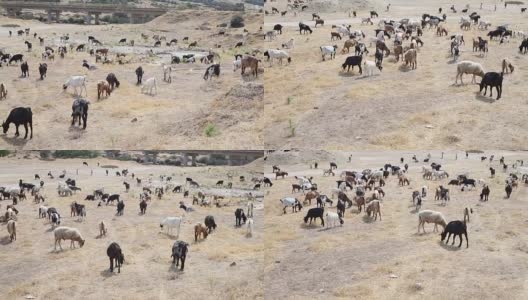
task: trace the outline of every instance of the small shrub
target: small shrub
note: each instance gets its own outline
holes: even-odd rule
[[[238,16],[234,16],[231,20],[230,25],[232,28],[240,28],[245,26],[244,22],[244,18],[242,16],[236,15]]]
[[[290,137],[294,137],[295,135],[295,131],[296,129],[294,125],[293,124],[292,120],[290,118],[289,123]]]
[[[217,134],[217,130],[215,125],[210,123],[205,127],[204,132],[207,137],[211,137]]]

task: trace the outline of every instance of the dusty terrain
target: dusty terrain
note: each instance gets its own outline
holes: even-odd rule
[[[240,76],[240,70],[233,72],[234,54],[250,52],[260,40],[256,35],[262,23],[262,15],[248,12],[219,12],[207,10],[188,10],[184,11],[172,11],[146,24],[100,25],[85,26],[62,24],[48,24],[4,17],[0,17],[0,25],[15,24],[21,27],[0,27],[0,42],[2,51],[13,54],[21,53],[28,62],[30,70],[30,78],[21,78],[20,66],[14,64],[0,68],[0,80],[8,89],[8,98],[0,101],[0,116],[4,121],[12,107],[32,107],[35,134],[32,140],[15,139],[13,126],[0,140],[0,148],[48,149],[200,149],[247,149],[262,148],[262,138],[263,84],[251,76]],[[68,53],[64,59],[57,58],[53,61],[45,61],[48,65],[47,77],[41,82],[37,68],[42,61],[41,55],[45,46],[51,46],[56,50],[61,43],[59,37],[69,33],[71,44],[87,43],[88,36],[94,36],[104,44],[101,48],[110,48],[109,58],[115,59],[115,53],[125,53],[127,64],[97,64],[97,70],[89,71],[81,66],[83,59],[95,64],[95,58],[86,52]],[[206,53],[211,49],[220,55],[221,76],[206,83],[202,78],[208,64],[173,64],[172,83],[163,82],[162,63],[169,64],[171,54],[180,56],[187,53]],[[62,85],[71,75],[87,75],[87,98],[90,102],[87,130],[70,127],[71,107],[74,97],[72,88],[62,93]],[[97,82],[106,79],[107,73],[115,73],[122,85],[107,98],[97,100]],[[157,95],[144,95],[136,84],[135,68],[142,66],[145,72],[143,80],[153,77],[157,79]],[[220,23],[229,23],[231,17],[238,14],[243,15],[248,33],[243,32],[244,28],[217,28]],[[154,48],[152,35],[165,35],[168,41],[162,41],[162,47]],[[17,37],[15,31],[30,27],[32,35]],[[135,47],[117,45],[121,38],[135,41]],[[39,46],[39,40],[32,37],[34,32],[45,38],[44,46]],[[174,38],[179,39],[176,46],[169,47],[164,44]],[[33,44],[33,52],[27,52],[25,39]],[[232,48],[240,41],[244,41],[246,46],[236,49]],[[187,46],[197,40],[198,47],[191,49]],[[146,42],[141,37],[142,32],[150,37]],[[227,33],[223,36],[216,35],[222,29]],[[9,37],[8,30],[14,31],[13,37]],[[156,55],[147,55],[151,49]],[[183,41],[183,37],[189,37],[189,41]],[[216,43],[223,47],[215,48]]]
[[[31,183],[35,173],[39,174],[45,182],[43,193],[49,206],[57,208],[62,217],[62,225],[78,228],[86,240],[84,247],[71,250],[68,243],[61,243],[65,251],[53,252],[54,239],[51,227],[47,220],[37,218],[38,205],[30,198],[18,204],[17,241],[10,243],[4,223],[0,236],[0,260],[5,271],[0,276],[0,287],[3,299],[17,299],[29,295],[42,299],[60,299],[71,298],[96,299],[263,299],[263,208],[262,197],[256,199],[254,214],[255,226],[252,238],[246,237],[246,227],[234,228],[234,209],[246,206],[246,197],[226,197],[225,202],[229,206],[208,208],[196,207],[194,212],[186,213],[179,238],[190,244],[184,272],[177,270],[172,266],[171,249],[176,237],[167,235],[160,231],[159,222],[167,216],[180,216],[184,213],[177,205],[182,200],[189,204],[193,198],[185,198],[179,193],[168,193],[161,200],[153,199],[148,205],[146,215],[139,215],[139,194],[141,190],[130,177],[124,178],[113,175],[116,169],[110,169],[110,176],[106,177],[104,168],[96,167],[97,163],[127,168],[145,182],[152,173],[153,182],[159,181],[159,175],[172,175],[175,183],[183,183],[188,175],[208,189],[212,189],[218,179],[227,180],[227,173],[252,177],[262,173],[262,164],[257,162],[241,167],[207,167],[185,168],[146,165],[102,159],[85,160],[75,159],[46,162],[35,159],[24,159],[2,158],[0,162],[0,183],[5,184],[17,184],[19,178]],[[115,205],[97,207],[97,202],[83,201],[84,197],[95,189],[104,186],[107,192],[120,194],[125,200],[125,215],[117,217]],[[75,178],[82,191],[71,197],[57,197],[57,178],[53,181],[45,176],[49,170],[57,176],[63,170],[67,170],[67,177]],[[125,255],[125,263],[119,273],[110,274],[106,249],[111,242],[119,243]],[[205,240],[194,243],[194,223],[203,222],[205,215],[214,215],[218,228]],[[87,206],[87,218],[79,223],[76,217],[70,217],[70,203],[75,200]],[[234,178],[232,191],[237,194],[246,193],[253,185],[250,181],[242,182]],[[99,238],[98,224],[103,219],[109,227],[108,236]],[[125,193],[123,180],[134,182],[129,193]],[[11,201],[0,201],[2,212]],[[90,167],[83,166],[81,161],[87,161]]]
[[[450,186],[451,200],[445,207],[434,201],[433,189],[442,184],[447,186],[447,180],[425,181],[421,175],[422,160],[428,152],[342,152],[306,151],[269,154],[266,163],[266,176],[272,179],[273,185],[266,194],[265,221],[265,277],[266,297],[270,299],[506,299],[525,299],[528,295],[527,277],[528,273],[528,237],[524,228],[528,219],[523,212],[527,204],[528,186],[520,184],[509,200],[505,199],[504,180],[507,176],[499,167],[498,158],[503,155],[509,165],[519,159],[527,159],[527,154],[495,151],[482,154],[470,154],[468,160],[461,151],[456,161],[454,152],[446,151],[442,160],[440,151],[433,151],[431,161],[440,163],[452,178],[467,171],[472,178],[485,180],[492,191],[488,202],[479,202],[480,187],[463,193],[457,186]],[[313,226],[304,225],[303,219],[308,209],[316,205],[302,207],[302,212],[292,213],[288,207],[286,216],[282,214],[281,197],[292,196],[304,201],[302,193],[291,194],[291,184],[297,183],[293,176],[312,176],[322,194],[329,195],[341,171],[383,167],[385,163],[404,166],[398,162],[402,156],[409,165],[410,186],[398,187],[397,176],[390,176],[384,189],[386,195],[382,203],[382,220],[370,220],[363,211],[360,215],[355,205],[346,211],[343,226],[329,229],[321,227],[319,219]],[[473,208],[468,225],[469,247],[457,248],[458,238],[455,247],[441,244],[439,234],[433,233],[433,224],[425,225],[426,234],[417,234],[418,218],[410,201],[412,191],[428,185],[429,192],[421,208],[441,211],[448,221],[463,219],[463,207]],[[328,161],[336,161],[338,168],[335,177],[322,177],[322,168],[328,168]],[[495,153],[495,160],[490,164],[498,170],[495,179],[489,176],[489,161],[481,162],[480,156],[488,156]],[[271,165],[277,165],[290,175],[284,179],[274,180]],[[418,156],[420,163],[410,162],[413,154]],[[316,160],[319,164],[319,170],[309,168]],[[326,208],[330,211],[337,211],[335,205]],[[347,163],[350,153],[353,161]]]
[[[509,5],[506,9],[500,2],[495,13],[493,1],[469,1],[454,4],[458,13],[452,13],[448,8],[454,3],[448,1],[346,1],[314,0],[306,3],[309,7],[295,16],[290,9],[285,16],[270,13],[273,6],[280,11],[286,11],[287,0],[266,3],[265,31],[271,30],[276,23],[286,27],[276,40],[263,43],[266,49],[279,48],[291,38],[295,38],[295,48],[288,50],[293,63],[282,65],[265,63],[265,109],[266,115],[265,144],[267,149],[306,148],[310,147],[343,150],[388,149],[466,149],[470,147],[493,148],[513,150],[524,149],[528,138],[525,118],[528,108],[523,86],[526,79],[527,59],[517,50],[522,41],[519,37],[501,45],[496,41],[491,42],[487,56],[483,57],[472,51],[472,39],[481,36],[485,38],[488,31],[473,29],[462,32],[459,27],[460,18],[474,11],[481,15],[483,20],[493,23],[491,28],[508,23],[510,29],[527,32],[528,15],[520,13],[520,5]],[[381,18],[396,20],[407,18],[420,20],[423,13],[439,16],[439,6],[447,16],[446,26],[450,35],[459,32],[463,33],[466,43],[461,49],[459,61],[469,60],[481,63],[486,71],[500,71],[502,58],[509,58],[516,67],[515,73],[505,75],[502,98],[498,101],[478,94],[478,85],[472,84],[469,76],[465,76],[463,85],[454,85],[457,65],[449,54],[450,38],[436,36],[436,30],[425,29],[422,38],[424,45],[418,52],[418,68],[410,71],[391,55],[383,59],[383,71],[369,78],[359,74],[357,66],[350,74],[342,72],[341,66],[349,54],[341,52],[345,40],[330,41],[331,25],[350,24],[353,30],[362,30],[366,35],[366,42],[369,52],[366,59],[374,61],[375,45],[368,45]],[[319,47],[338,45],[336,59],[323,61]],[[373,19],[374,25],[361,25],[361,18],[368,17],[370,10],[376,10],[380,17]],[[304,22],[314,30],[313,34],[299,35],[298,22]],[[326,23],[315,28],[311,16],[316,11]],[[461,11],[467,2],[471,9],[465,15]],[[385,42],[393,53],[393,38]],[[350,17],[349,12],[357,10],[357,18]],[[384,10],[389,2],[391,6],[389,13]],[[411,41],[404,41],[404,47]],[[483,10],[478,9],[483,2]]]

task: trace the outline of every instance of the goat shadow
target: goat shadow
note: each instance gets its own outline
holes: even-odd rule
[[[378,74],[373,74],[370,76],[363,74],[363,75],[356,78],[354,79],[357,80],[361,80],[370,78],[374,77],[378,77],[382,74],[380,73],[376,73]]]
[[[172,240],[177,240],[178,238],[178,236],[175,236],[175,235],[164,232],[158,232],[158,234],[161,234],[167,237]]]
[[[0,240],[0,245],[7,245],[12,243],[12,242],[9,236],[5,236],[1,239]]]
[[[14,137],[16,136],[11,137],[11,138],[6,135],[2,135],[2,139],[8,144],[12,145],[13,146],[22,147],[26,145],[29,140],[29,138],[28,139],[24,139],[19,137]],[[22,126],[22,131],[24,131],[23,127]],[[28,134],[29,137],[29,135],[31,131]],[[30,130],[29,127],[28,130]]]
[[[362,220],[363,222],[369,224],[367,223],[371,223],[375,222],[374,217],[372,217],[372,218],[365,214],[364,216],[363,214]]]
[[[439,245],[444,249],[448,251],[459,251],[463,248],[456,246],[454,246],[458,243],[455,242],[455,245],[445,244],[443,241],[438,241]],[[457,239],[458,241],[458,238]]]
[[[363,74],[356,73],[355,74],[352,68],[350,72],[342,71],[341,71],[337,74],[341,77],[343,77],[348,78],[362,75]],[[359,72],[358,70],[355,71]]]
[[[117,275],[117,273],[113,272],[112,272],[108,269],[106,269],[100,272],[100,273],[102,277],[107,278]]]
[[[407,72],[414,71],[410,66],[411,65],[407,66],[406,64],[401,64],[398,68],[399,71],[403,72]]]
[[[490,104],[495,102],[498,100],[494,100],[497,98],[493,98],[488,96],[484,96],[479,93],[481,92],[476,92],[475,99],[483,102],[490,103]],[[495,95],[494,97],[496,97]]]
[[[70,125],[68,129],[68,132],[71,133],[82,133],[86,132],[86,130],[82,128],[82,121],[80,127],[77,122],[73,125],[72,126],[70,122]]]
[[[168,270],[169,272],[173,272],[178,274],[182,274],[185,272],[180,269],[181,265],[177,267],[175,262],[173,264],[171,260],[171,264]]]
[[[302,229],[309,230],[315,230],[319,229],[319,231],[323,230],[325,229],[320,227],[324,227],[320,224],[318,224],[314,222],[311,224],[306,224],[304,223],[300,224],[300,228]]]

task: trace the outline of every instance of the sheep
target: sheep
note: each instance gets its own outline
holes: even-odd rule
[[[371,217],[371,212],[375,218],[374,219],[376,222],[378,213],[380,217],[380,222],[381,220],[381,214],[380,201],[378,200],[373,200],[367,205],[366,210],[368,217]]]
[[[188,243],[186,243],[182,241],[176,241],[173,245],[172,249],[172,253],[171,257],[173,258],[173,264],[176,263],[176,268],[179,264],[179,263],[181,259],[181,269],[179,270],[183,271],[187,252],[188,252]]]
[[[373,75],[374,73],[374,71],[377,67],[381,73],[382,68],[381,65],[379,65],[374,62],[369,60],[365,60],[363,64],[366,71],[366,72],[365,76],[368,77]]]
[[[408,49],[403,55],[406,67],[408,65],[410,65],[412,70],[417,68],[417,54],[416,49]]]
[[[164,225],[167,229],[167,234],[171,233],[173,228],[177,228],[177,232],[176,239],[179,235],[181,223],[183,222],[183,216],[181,217],[167,217],[160,222],[160,228],[163,229]]]
[[[463,242],[462,235],[463,234],[465,235],[467,244],[467,249],[469,246],[469,244],[467,232],[467,227],[465,221],[464,222],[457,220],[456,221],[452,221],[447,224],[447,226],[445,226],[444,230],[441,234],[441,241],[445,241],[444,240],[447,234],[447,237],[446,244],[448,243],[452,233],[453,235],[453,241],[451,245],[454,245],[455,240],[456,236],[460,236],[460,243],[458,247],[460,248]]]
[[[208,234],[208,229],[201,224],[203,223],[197,223],[194,228],[195,240],[196,243],[198,241],[198,237],[203,236],[203,239],[206,239]]]
[[[9,220],[7,223],[7,228],[10,238],[11,243],[12,241],[16,240],[16,221],[14,220]]]
[[[311,226],[312,220],[319,218],[321,219],[322,226],[324,227],[324,220],[323,218],[324,208],[312,208],[308,210],[307,214],[304,218],[304,223],[308,223],[308,220],[311,222],[309,223]]]
[[[326,55],[330,55],[330,59],[334,59],[336,54],[336,51],[338,47],[339,46],[335,45],[333,46],[321,46],[320,49],[322,54],[322,58],[324,62],[325,60]]]
[[[456,85],[458,81],[459,76],[462,84],[463,84],[462,78],[463,74],[473,74],[472,83],[475,83],[475,76],[484,77],[485,73],[483,68],[481,64],[470,61],[462,61],[457,64],[457,73],[455,83]]]
[[[514,69],[514,67],[512,63],[511,63],[509,59],[505,58],[502,61],[502,73],[513,73]]]
[[[420,212],[419,212],[418,216],[419,220],[418,229],[418,233],[420,233],[419,229],[421,224],[424,233],[425,233],[425,229],[424,227],[425,223],[433,223],[435,224],[434,228],[434,232],[437,232],[437,225],[440,225],[445,229],[447,223],[442,213],[430,210],[424,210]]]
[[[83,239],[81,234],[78,229],[64,226],[60,226],[62,227],[58,227],[54,230],[55,242],[55,251],[57,243],[62,251],[63,250],[61,246],[61,240],[71,240],[70,248],[75,248],[75,246],[74,241],[78,242],[80,247],[82,248],[85,242],[85,239]]]
[[[103,221],[101,221],[98,225],[99,229],[100,237],[105,236],[106,236],[107,230],[107,226],[105,222]]]
[[[498,93],[496,100],[498,100],[501,98],[503,77],[504,73],[491,72],[487,72],[483,77],[480,84],[480,92],[479,90],[480,94],[484,88],[484,97],[486,94],[488,86],[490,86],[490,97],[494,97],[492,95],[492,90],[494,86],[497,90],[497,95]]]
[[[148,90],[148,94],[152,95],[156,95],[152,93],[154,89],[157,94],[157,89],[156,78],[152,77],[148,79],[147,79],[141,88],[141,92],[143,93]]]
[[[113,272],[114,266],[114,259],[116,265],[118,269],[118,273],[120,273],[120,267],[124,262],[124,255],[120,247],[117,243],[113,242],[114,243],[111,243],[107,249],[107,254],[109,258],[110,262],[110,272]]]
[[[32,139],[33,128],[32,127],[32,111],[30,107],[18,107],[13,109],[12,109],[5,122],[2,123],[3,133],[5,134],[8,132],[10,124],[13,123],[15,126],[16,131],[15,132],[15,137],[19,137],[19,133],[18,129],[20,125],[24,125],[25,130],[25,134],[24,139],[26,139],[28,135],[28,124],[31,131],[30,139]]]
[[[338,221],[341,225],[341,227],[344,223],[344,221],[342,218],[338,213],[332,212],[327,212],[326,215],[326,220],[327,226],[328,228],[332,227],[336,227]]]

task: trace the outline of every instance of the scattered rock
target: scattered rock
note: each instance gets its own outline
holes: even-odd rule
[[[394,279],[399,277],[398,276],[394,274],[390,274],[390,278]]]
[[[25,296],[25,299],[35,299],[36,297],[32,295],[29,294]]]
[[[429,129],[433,129],[435,127],[433,125],[429,124],[425,126],[425,127]]]
[[[134,118],[130,121],[133,123],[138,121],[138,119],[136,118]]]
[[[356,140],[360,140],[363,138],[360,136],[356,136],[355,138]]]
[[[417,290],[423,290],[423,286],[422,283],[417,282],[417,283],[414,284],[414,288]]]
[[[282,261],[278,260],[276,261],[274,262],[278,264]]]
[[[324,289],[320,289],[319,291],[320,293],[324,293],[325,290]]]
[[[232,262],[230,265],[231,267],[236,266],[236,262]]]

